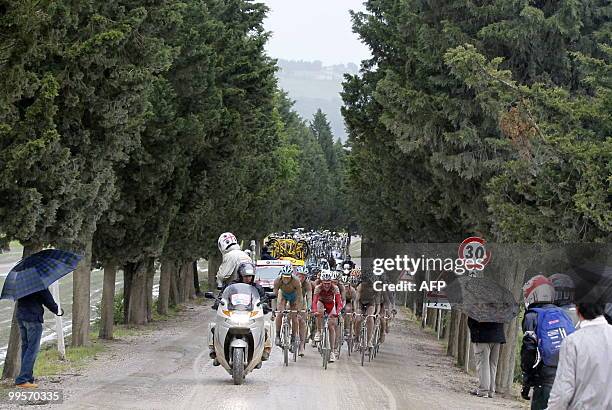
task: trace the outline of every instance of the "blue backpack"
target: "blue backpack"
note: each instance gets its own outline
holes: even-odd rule
[[[536,333],[538,345],[538,351],[544,365],[554,367],[558,366],[560,346],[565,338],[575,331],[575,328],[572,321],[562,308],[550,308],[546,309],[538,308],[533,308],[529,310],[536,312],[537,316]]]

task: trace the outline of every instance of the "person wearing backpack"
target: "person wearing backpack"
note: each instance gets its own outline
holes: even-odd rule
[[[523,290],[526,310],[522,325],[524,334],[521,349],[521,366],[523,373],[523,388],[521,394],[523,398],[529,400],[529,391],[533,387],[533,394],[531,398],[531,410],[543,410],[547,408],[549,396],[555,379],[559,357],[559,353],[563,340],[572,333],[575,329],[571,319],[564,310],[553,304],[555,297],[555,289],[551,281],[543,275],[536,275],[524,285]]]
[[[574,302],[575,296],[575,287],[574,282],[568,274],[557,273],[550,276],[549,277],[555,289],[555,297],[554,304],[558,306],[564,310],[572,320],[575,327],[579,321],[579,320]]]

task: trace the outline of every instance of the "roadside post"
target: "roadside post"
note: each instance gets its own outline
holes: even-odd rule
[[[57,345],[59,354],[61,360],[65,360],[65,345],[63,329],[63,316],[56,316],[55,319],[57,339]],[[59,281],[55,281],[51,286],[51,291],[54,299],[58,307],[58,310],[61,310],[60,296],[59,287]]]

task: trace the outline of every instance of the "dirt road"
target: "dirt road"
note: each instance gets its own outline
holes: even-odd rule
[[[62,388],[65,395],[65,404],[46,407],[56,409],[232,409],[329,409],[338,408],[367,409],[474,409],[521,408],[521,404],[512,400],[479,398],[468,395],[467,390],[475,384],[475,379],[456,369],[433,336],[422,332],[416,325],[398,317],[392,326],[391,331],[376,360],[361,367],[354,356],[350,358],[344,353],[338,362],[330,364],[326,371],[322,370],[318,353],[309,346],[305,357],[286,367],[282,367],[280,350],[276,347],[271,358],[262,368],[248,375],[243,386],[234,386],[229,375],[219,367],[213,367],[209,359],[205,335],[208,321],[214,316],[209,306],[192,306],[173,321],[164,323],[151,333],[135,338],[111,342],[108,351],[103,354],[81,376],[62,376],[59,384],[42,381],[41,388]]]

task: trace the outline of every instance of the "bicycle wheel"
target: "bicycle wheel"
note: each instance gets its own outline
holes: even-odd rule
[[[288,325],[285,321],[285,323],[282,330],[283,332],[282,340],[284,365],[288,367],[288,359],[290,340],[287,339],[291,336],[289,336],[289,332]]]
[[[378,343],[379,331],[379,325],[378,327],[375,323],[375,328],[372,342],[373,346],[371,349],[371,357],[374,359],[376,356],[376,347]]]
[[[337,349],[337,358],[339,359],[340,357],[343,344],[344,340],[344,322],[343,318],[338,317],[339,322],[339,326],[337,328],[338,335],[336,335],[336,343],[338,344]]]
[[[349,334],[347,342],[347,348],[349,357],[350,357],[352,352],[353,346],[353,326],[352,319],[350,319],[349,322]]]
[[[365,353],[367,347],[366,340],[367,335],[366,337],[367,331],[366,333],[366,328],[362,326],[362,327],[359,340],[359,347],[361,355],[361,363],[362,367],[364,365]]]
[[[326,371],[330,353],[329,336],[327,327],[324,327],[323,331],[322,340],[321,344],[323,345],[322,349],[322,353],[323,367]]]

